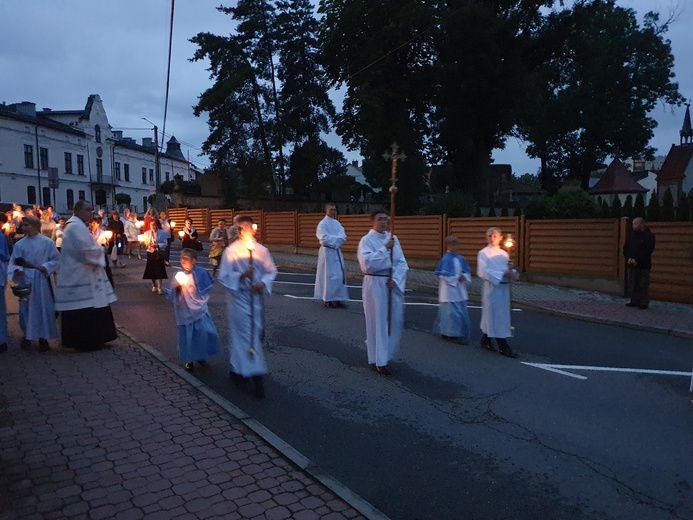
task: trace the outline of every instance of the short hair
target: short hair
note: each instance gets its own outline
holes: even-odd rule
[[[637,217],[633,219],[632,224],[636,224],[637,223],[641,224],[645,224],[645,222],[644,218],[640,217]]]
[[[253,224],[253,221],[252,217],[245,215],[240,215],[236,217],[235,221],[237,225],[246,224]]]
[[[498,227],[490,227],[486,232],[486,237],[491,237],[494,233],[498,232],[498,233],[502,234],[502,230]]]
[[[98,224],[99,226],[103,223],[102,222],[101,218],[97,217],[94,217],[88,221],[88,222],[89,225],[94,224]]]
[[[371,221],[375,220],[376,216],[379,214],[384,214],[389,217],[389,214],[385,209],[381,208],[377,208],[373,210],[372,210],[370,214],[370,219]]]
[[[40,230],[41,226],[41,222],[39,218],[35,216],[26,216],[21,220],[24,222],[35,228]]]
[[[226,223],[226,219],[225,218],[221,218],[217,220],[219,221],[217,222],[222,222]]]
[[[112,210],[111,213],[111,215],[115,214],[119,219],[119,215],[120,216],[118,211],[116,210]]]
[[[183,248],[180,253],[180,257],[188,257],[193,259],[197,259],[199,253],[195,250],[190,248]]]
[[[324,204],[324,211],[327,212],[329,208],[334,208],[336,211],[337,207],[335,203],[333,203],[329,202]]]
[[[74,204],[73,208],[73,212],[83,211],[82,210],[86,207],[84,206],[92,205],[84,199],[80,199]]]
[[[459,243],[459,239],[457,236],[451,235],[449,236],[447,236],[445,240],[447,245],[458,245]]]

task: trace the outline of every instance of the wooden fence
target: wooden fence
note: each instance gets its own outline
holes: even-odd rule
[[[579,277],[608,280],[623,281],[625,274],[625,264],[622,254],[623,245],[630,230],[629,219],[557,220],[526,220],[522,217],[454,218],[441,215],[437,216],[397,216],[395,233],[399,238],[406,256],[411,259],[434,260],[440,257],[445,249],[445,236],[456,235],[460,240],[460,253],[475,267],[478,251],[486,245],[485,231],[490,227],[499,227],[506,233],[512,233],[518,245],[511,253],[513,261],[524,273]],[[652,298],[693,304],[693,223],[653,223],[648,226],[656,236],[656,246],[651,274]],[[238,214],[250,216],[258,225],[258,239],[264,243],[317,249],[319,245],[314,231],[324,214],[300,214],[296,212],[265,212],[261,210],[246,211],[172,208],[167,211],[171,220],[182,223],[186,217],[191,217],[200,234],[208,234],[220,218],[225,218],[228,224]],[[339,219],[349,238],[341,250],[351,253],[356,252],[360,238],[371,229],[369,215],[340,215]]]

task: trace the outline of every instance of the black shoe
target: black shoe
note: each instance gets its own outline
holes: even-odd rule
[[[33,343],[29,340],[25,338],[26,339],[22,339],[20,346],[20,348],[24,350],[28,350],[31,348],[32,344]]]
[[[232,370],[229,371],[229,376],[231,380],[235,387],[239,388],[243,386],[245,382],[245,378]]]
[[[39,346],[38,351],[41,352],[46,352],[50,351],[50,347],[48,341],[45,339],[39,339],[38,344],[39,342]]]
[[[184,364],[184,369],[189,372],[193,372],[194,370],[194,366],[192,362],[189,362]]]
[[[493,345],[490,340],[488,341],[482,341],[480,345],[481,347],[482,348],[494,353],[498,351],[496,349]]]
[[[344,303],[340,301],[336,301],[338,302],[333,302],[334,307],[339,308],[347,308],[347,305]]]
[[[646,304],[641,304],[637,306],[639,307],[638,308],[643,310],[648,309],[648,305]]]
[[[251,377],[253,381],[254,387],[254,392],[256,397],[262,400],[265,396],[264,384],[263,377],[259,375]]]
[[[7,351],[8,350],[8,346],[7,343],[4,343],[0,344],[0,353],[3,353]]]
[[[499,353],[504,356],[510,358],[517,358],[517,354],[510,349],[510,347],[506,347],[500,349]]]
[[[324,302],[324,306],[327,308],[336,308],[336,306],[333,302],[329,301],[328,302]]]
[[[391,372],[387,366],[381,366],[373,365],[374,369],[378,374],[383,375],[391,375]]]
[[[638,305],[638,304],[634,302],[630,302],[626,304],[626,307],[637,307]]]

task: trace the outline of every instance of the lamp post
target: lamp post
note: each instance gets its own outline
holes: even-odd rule
[[[147,119],[143,117],[144,118],[140,118],[153,125],[154,136],[155,146],[155,179],[154,183],[155,187],[155,190],[158,189],[158,184],[161,178],[160,173],[160,159],[159,155],[158,134],[158,127],[153,123]]]

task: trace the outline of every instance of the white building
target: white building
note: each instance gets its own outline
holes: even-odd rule
[[[161,183],[180,175],[185,180],[195,180],[199,171],[183,155],[178,141],[173,137],[168,141],[166,152],[158,153],[153,138],[144,138],[139,145],[134,139],[123,137],[122,131],[113,131],[99,95],[90,95],[83,110],[54,111],[49,108],[37,112],[35,103],[24,102],[0,106],[0,202],[27,204],[53,205],[60,214],[68,214],[77,200],[85,199],[100,207],[115,207],[117,194],[128,194],[131,199],[130,207],[139,212],[146,210],[148,197],[157,192]]]

